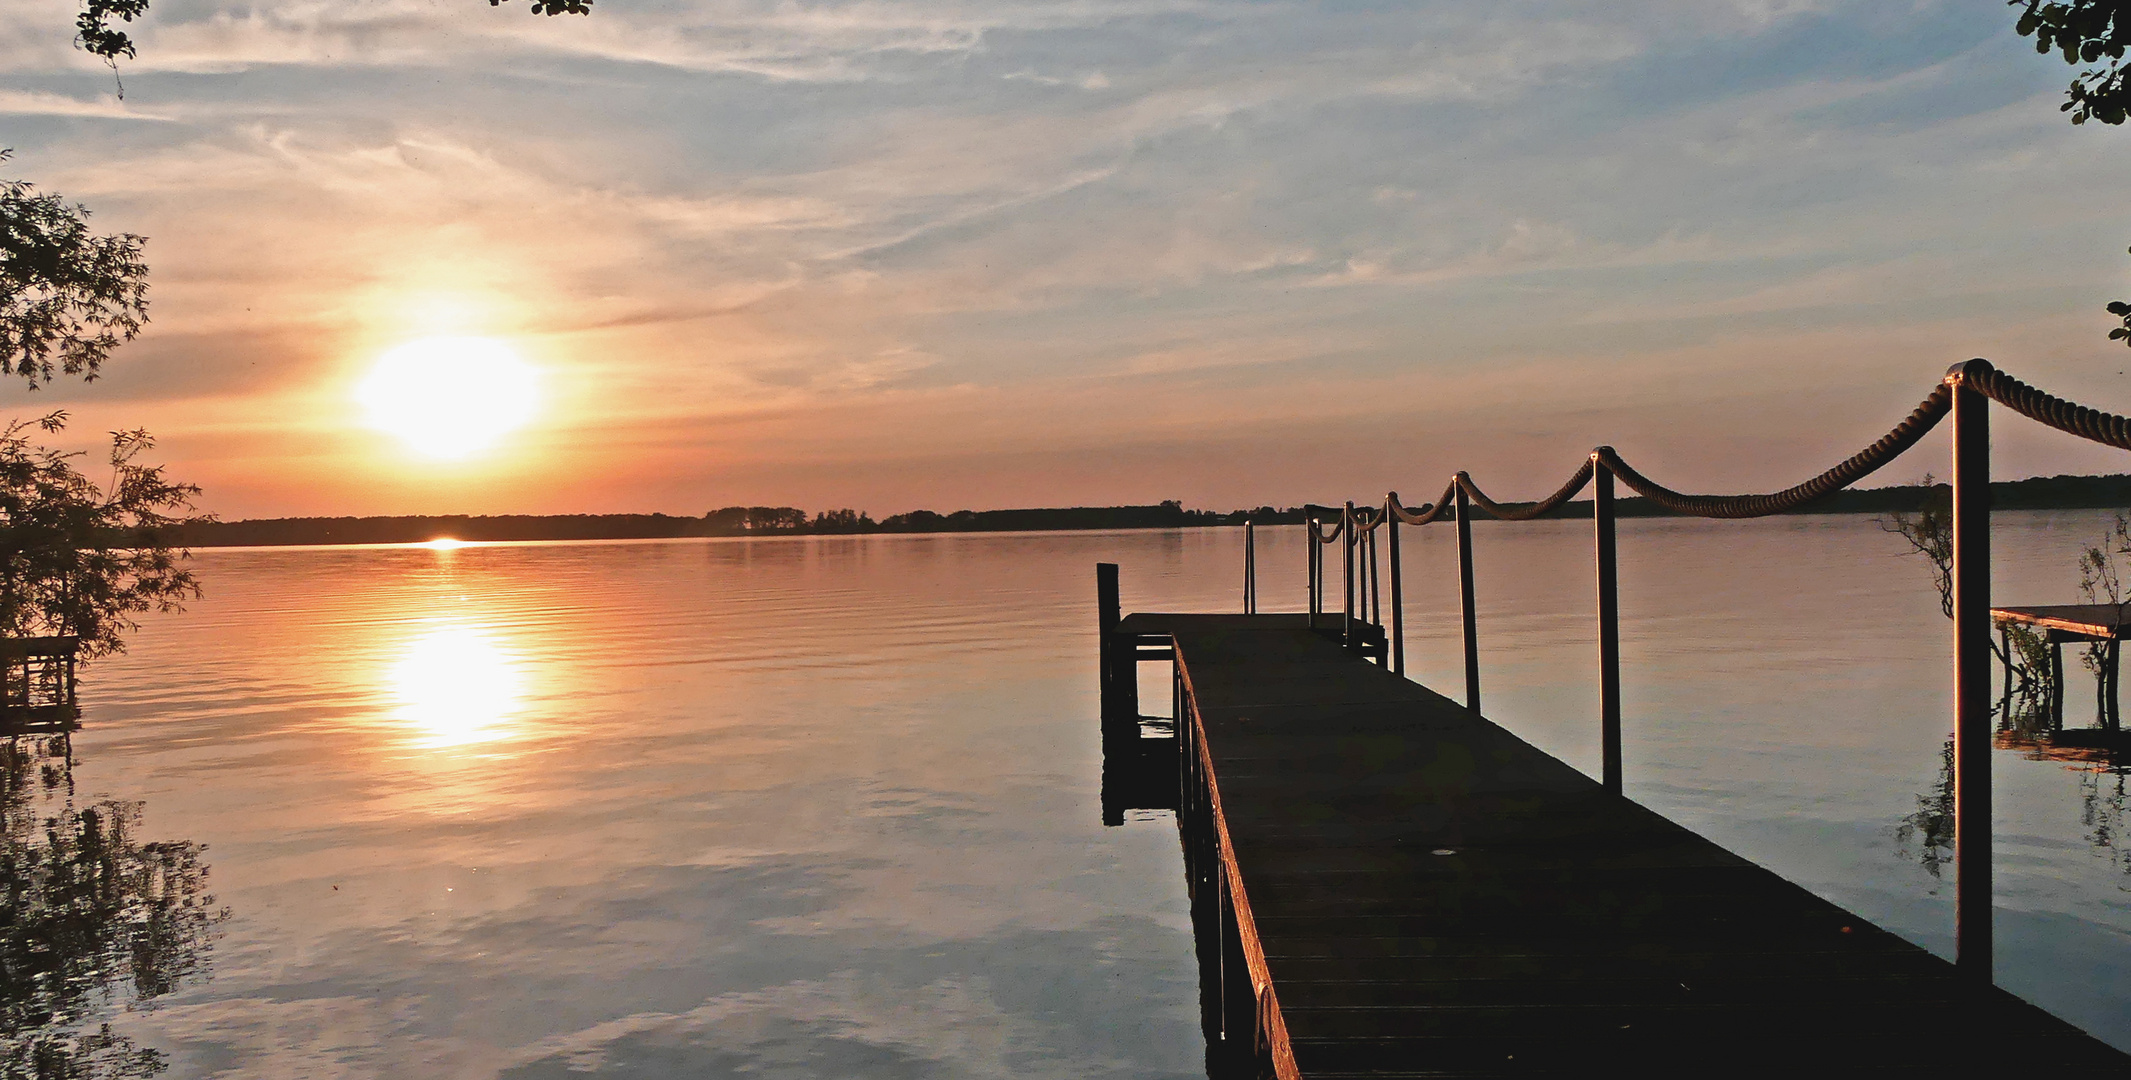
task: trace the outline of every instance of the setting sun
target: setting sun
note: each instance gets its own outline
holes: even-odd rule
[[[371,426],[399,437],[415,451],[433,458],[456,459],[473,455],[531,419],[538,402],[538,373],[501,340],[469,335],[421,338],[394,348],[382,355],[356,393]]]

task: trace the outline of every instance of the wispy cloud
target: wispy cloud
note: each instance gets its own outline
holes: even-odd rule
[[[106,119],[168,122],[169,117],[141,110],[116,97],[81,99],[51,92],[23,91],[0,89],[0,115],[54,117],[89,117]]]
[[[2131,139],[2066,126],[2053,107],[2063,76],[2023,47],[1996,6],[1828,0],[1342,4],[1184,0],[642,3],[550,20],[468,1],[160,0],[140,28],[123,104],[111,96],[110,72],[66,45],[73,7],[62,0],[26,0],[0,32],[0,108],[20,173],[97,209],[99,223],[151,235],[156,323],[101,383],[47,396],[139,414],[234,513],[339,509],[580,509],[700,479],[742,499],[878,505],[853,486],[890,483],[916,500],[920,476],[958,477],[921,502],[977,505],[986,490],[1044,502],[1043,476],[978,481],[987,469],[1058,467],[1048,449],[1133,444],[1155,461],[1231,461],[1200,490],[1243,504],[1318,496],[1253,486],[1307,469],[1236,450],[1231,433],[1279,424],[1484,427],[1491,417],[1535,417],[1529,432],[1580,432],[1592,406],[1575,373],[1598,371],[1659,407],[1699,386],[1750,386],[1768,357],[1853,342],[1873,359],[1838,366],[1853,400],[1907,386],[1971,339],[2018,343],[2077,391],[2131,236]],[[468,481],[452,507],[392,503],[451,492],[392,484],[346,425],[345,388],[379,348],[438,328],[509,335],[557,373],[540,468]],[[868,457],[935,463],[918,473],[872,470]],[[301,459],[312,472],[277,480],[263,462]],[[1328,456],[1313,463],[1329,485],[1353,465]],[[555,478],[597,458],[601,483]]]

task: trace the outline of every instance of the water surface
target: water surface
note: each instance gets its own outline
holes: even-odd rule
[[[162,1055],[169,1075],[556,1077],[598,1071],[621,1076],[1201,1076],[1196,977],[1174,832],[1159,812],[1102,828],[1093,653],[1093,562],[1121,562],[1127,609],[1235,610],[1242,535],[1225,530],[215,551],[197,555],[210,595],[184,615],[150,619],[128,655],[91,668],[69,775],[32,792],[41,808],[130,805],[135,841],[193,844],[206,876],[193,939],[165,933],[171,977],[79,1006],[69,1022]],[[1948,721],[1947,632],[1925,569],[1864,517],[1806,517],[1757,522],[1623,521],[1620,549],[1629,795],[1942,954],[1951,951],[1951,882],[1933,875],[1929,850],[1897,828],[1935,788]],[[2120,776],[1997,753],[1999,981],[2119,1045],[2131,1043],[2131,882],[2115,838],[2125,813]],[[1478,524],[1484,698],[1488,715],[1588,772],[1597,767],[1588,523]],[[2101,539],[2099,514],[2005,514],[1998,524],[2001,602],[2072,601],[2078,548]],[[1410,673],[1455,696],[1460,676],[1448,531],[1407,532]],[[1262,606],[1299,609],[1303,567],[1299,529],[1260,532]],[[2089,707],[2075,664],[2069,714]]]

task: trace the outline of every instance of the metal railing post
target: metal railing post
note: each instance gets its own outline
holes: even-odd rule
[[[1343,561],[1343,592],[1342,645],[1351,648],[1353,644],[1353,631],[1355,587],[1355,538],[1353,505],[1350,500],[1346,505],[1342,522],[1341,534]]]
[[[1595,536],[1601,712],[1602,782],[1605,789],[1618,795],[1622,791],[1623,779],[1615,519],[1614,477],[1595,451],[1591,456],[1594,467],[1593,507]]]
[[[1477,641],[1472,547],[1470,525],[1470,501],[1464,487],[1465,473],[1455,475],[1455,514],[1460,572],[1460,587],[1463,628],[1466,695],[1468,709],[1480,713],[1480,683]]]
[[[1322,522],[1318,522],[1317,537],[1313,542],[1312,549],[1315,554],[1314,571],[1315,575],[1316,616],[1322,616],[1328,609],[1325,586],[1326,572],[1325,565],[1327,544],[1323,536]],[[1312,629],[1316,627],[1317,619],[1313,616]]]
[[[1952,388],[1952,565],[1954,644],[1955,766],[1956,972],[1972,983],[1991,984],[1993,957],[1991,835],[1992,825],[1991,768],[1990,542],[1988,398],[1966,380],[1972,367],[1988,368],[1981,360],[1956,365],[1946,376]]]
[[[1395,674],[1404,676],[1402,583],[1398,517],[1388,509],[1398,498],[1394,491],[1387,499],[1386,504],[1390,574],[1391,626],[1391,652],[1392,668]]]
[[[1244,615],[1256,614],[1255,566],[1254,523],[1247,519],[1245,523],[1245,550],[1244,554],[1245,576],[1243,599]]]
[[[1320,531],[1317,521],[1313,516],[1305,516],[1306,567],[1306,586],[1308,601],[1308,627],[1315,631],[1321,604],[1319,589],[1321,576],[1319,572],[1318,562],[1321,545],[1318,538]]]
[[[1367,533],[1368,561],[1368,594],[1369,622],[1380,627],[1383,621],[1382,610],[1382,584],[1377,535],[1377,529],[1373,528]]]

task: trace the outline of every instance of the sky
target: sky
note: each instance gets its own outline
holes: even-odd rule
[[[2131,294],[2131,129],[2071,125],[2057,109],[2073,70],[2015,35],[1999,0],[1297,3],[1083,0],[1024,2],[597,2],[590,17],[542,17],[473,0],[156,0],[117,73],[72,47],[68,0],[14,0],[0,33],[0,169],[91,207],[97,227],[147,235],[153,322],[93,383],[1,388],[7,415],[68,408],[75,436],[146,426],[173,475],[204,485],[203,508],[231,518],[308,514],[701,512],[737,503],[900,511],[1156,502],[1220,508],[1432,496],[1461,468],[1502,499],[1546,494],[1600,442],[1674,488],[1734,493],[1792,484],[1879,438],[1957,361],[1976,356],[2085,404],[2131,413],[2131,350],[2107,340],[2106,302]],[[433,334],[494,337],[539,373],[533,420],[465,460],[436,461],[365,421],[359,388],[386,351]],[[1997,475],[2131,471],[2131,461],[1999,413]],[[1942,433],[1873,481],[1946,473]]]

